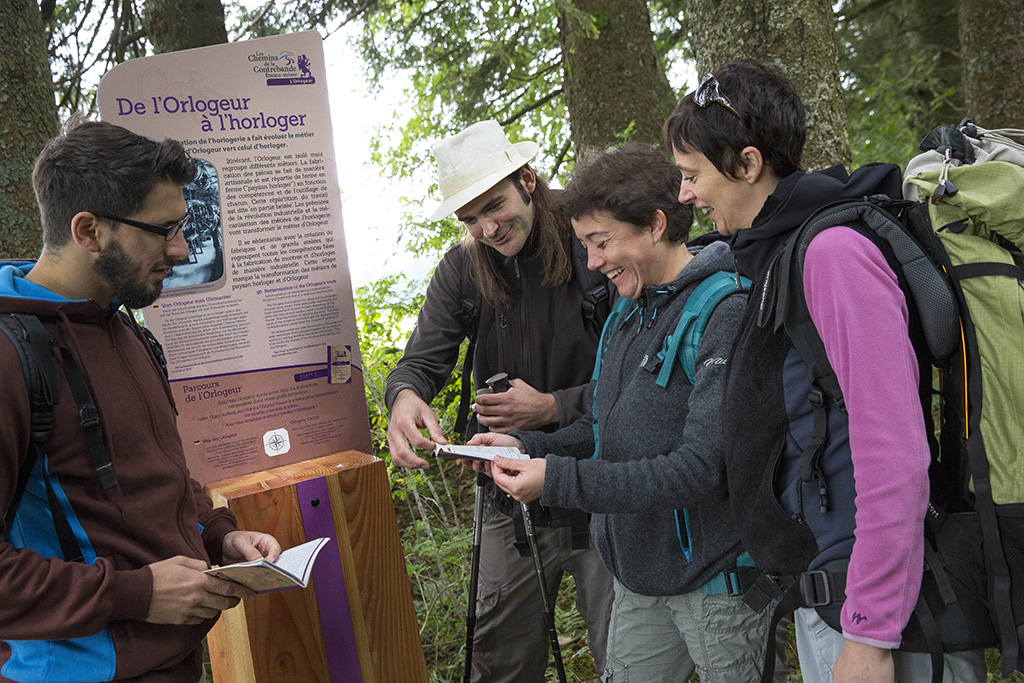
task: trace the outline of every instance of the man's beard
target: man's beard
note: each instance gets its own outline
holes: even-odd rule
[[[162,281],[147,285],[149,271],[144,271],[143,267],[133,261],[119,243],[115,241],[100,253],[94,264],[94,269],[108,286],[116,300],[128,308],[135,309],[143,308],[153,303],[162,293]]]

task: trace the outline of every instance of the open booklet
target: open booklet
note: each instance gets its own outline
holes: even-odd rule
[[[495,456],[499,455],[513,459],[529,459],[528,455],[522,454],[516,447],[497,446],[440,445],[436,445],[434,451],[435,457],[454,458],[464,460],[493,461]]]
[[[270,562],[265,559],[244,562],[208,569],[205,573],[241,584],[259,593],[263,593],[307,586],[314,562],[321,549],[331,539],[323,537],[283,551],[275,562]]]

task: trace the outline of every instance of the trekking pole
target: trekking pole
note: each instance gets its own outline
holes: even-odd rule
[[[470,683],[473,653],[473,641],[475,632],[476,616],[476,606],[478,594],[478,585],[483,519],[484,489],[487,477],[483,472],[477,474],[477,482],[475,494],[474,523],[473,532],[468,607],[466,625],[465,664],[463,682]]]
[[[538,580],[544,613],[544,618],[549,635],[553,654],[560,683],[567,683],[554,618],[554,605],[548,593],[547,584],[540,552],[536,539],[536,534],[527,503],[520,503],[528,542]],[[511,389],[507,373],[502,372],[494,375],[485,381],[493,393],[500,393]]]
[[[520,503],[529,546],[534,561],[535,571],[538,579],[544,612],[544,616],[555,661],[559,683],[566,683],[566,677],[556,630],[554,615],[554,606],[549,596],[541,557],[530,512],[526,503]]]
[[[550,600],[541,557],[531,516],[527,504],[520,503],[529,546],[538,580],[546,624],[555,660],[559,683],[567,683],[554,618],[554,607]],[[473,556],[471,560],[470,599],[472,603],[467,619],[467,633],[466,662],[464,676],[464,683],[469,683],[472,653],[472,633],[475,628],[475,607],[479,566],[479,550],[482,527],[483,483],[487,480],[484,474],[478,473],[477,495],[475,511]],[[501,372],[485,380],[489,388],[481,389],[478,393],[499,393],[509,390],[508,374]]]
[[[473,651],[473,643],[475,632],[480,560],[480,554],[483,526],[484,489],[488,477],[482,472],[478,472],[475,494],[474,520],[471,559],[471,569],[466,621],[465,657],[463,683],[470,683],[472,667]],[[493,386],[479,389],[477,395],[494,391]],[[490,379],[497,381],[495,376]],[[505,386],[503,390],[509,388]]]

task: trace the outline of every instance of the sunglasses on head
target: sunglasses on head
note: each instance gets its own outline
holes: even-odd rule
[[[739,118],[742,118],[738,112],[727,97],[721,93],[719,83],[713,74],[708,73],[702,80],[695,92],[693,98],[694,103],[703,109],[714,103],[719,103]]]

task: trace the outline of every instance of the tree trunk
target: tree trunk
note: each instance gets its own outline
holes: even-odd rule
[[[146,0],[146,22],[149,38],[157,54],[224,43],[228,42],[225,24],[225,14],[222,0]]]
[[[45,33],[36,0],[0,0],[0,42],[4,47],[0,52],[0,146],[0,257],[34,258],[40,253],[41,239],[39,215],[31,184],[31,174],[35,159],[46,142],[58,132],[59,124],[49,65]]]
[[[1024,4],[1019,0],[960,0],[961,50],[966,111],[968,116],[984,128],[1020,127],[1024,119],[1024,80],[1021,76],[1021,70],[1024,65]]]
[[[754,58],[780,67],[794,82],[807,110],[808,137],[803,156],[803,166],[809,170],[817,170],[837,163],[850,164],[850,152],[839,79],[834,16],[831,4],[826,0],[688,0],[688,14],[692,29],[691,44],[694,50],[698,72],[701,76],[738,58]]]
[[[656,55],[647,4],[644,0],[574,0],[575,9],[593,17],[597,35],[581,23],[572,10],[561,12],[560,38],[564,75],[565,100],[569,115],[572,142],[577,154],[587,147],[603,148],[628,139],[653,144],[661,143],[663,124],[675,103],[675,96]]]

